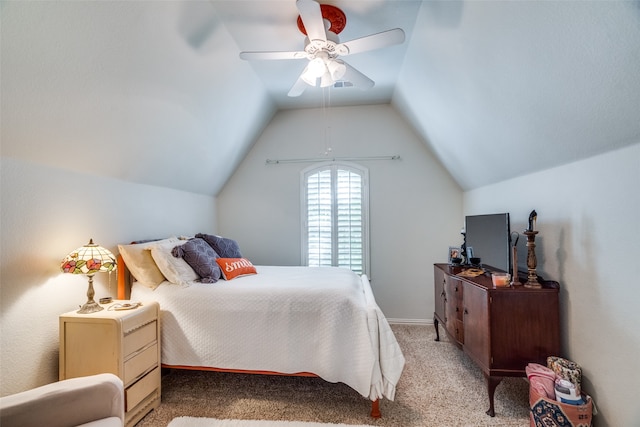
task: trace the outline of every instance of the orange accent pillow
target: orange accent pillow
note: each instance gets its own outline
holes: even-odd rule
[[[253,274],[257,274],[255,266],[248,260],[244,258],[217,258],[216,261],[220,267],[222,275],[225,280],[231,280],[235,278],[240,276]]]

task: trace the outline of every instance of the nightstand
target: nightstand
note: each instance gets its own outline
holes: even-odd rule
[[[130,301],[115,301],[111,304],[105,305],[105,310],[89,314],[78,314],[74,311],[61,315],[59,319],[60,325],[59,380],[102,373],[112,373],[123,379],[125,390],[125,422],[127,427],[132,426],[149,412],[160,404],[161,389],[159,304],[155,302],[144,302],[139,308],[117,311],[109,308],[119,303],[126,303]]]

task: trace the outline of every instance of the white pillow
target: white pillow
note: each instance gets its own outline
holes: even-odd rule
[[[173,248],[185,243],[184,239],[177,242],[168,241],[156,242],[148,247],[152,257],[159,269],[169,282],[184,286],[189,286],[190,282],[196,281],[199,277],[190,265],[181,257],[174,257],[171,252]]]
[[[181,241],[175,237],[162,240],[138,244],[124,245],[118,245],[118,249],[124,260],[129,270],[139,284],[154,289],[166,279],[153,259],[149,250],[147,250],[149,246],[163,242],[172,241],[174,245]]]

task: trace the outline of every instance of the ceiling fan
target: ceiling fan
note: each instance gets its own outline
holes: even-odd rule
[[[257,52],[245,51],[240,53],[240,58],[246,60],[261,60],[308,59],[309,62],[302,72],[300,76],[288,93],[291,98],[301,95],[307,86],[326,87],[333,85],[339,81],[346,81],[359,88],[366,89],[374,87],[374,81],[339,58],[340,57],[403,43],[406,35],[402,29],[397,28],[366,36],[342,43],[339,40],[338,35],[344,28],[346,24],[346,17],[343,11],[332,5],[320,4],[313,0],[297,0],[296,3],[299,13],[297,24],[300,31],[307,36],[305,40],[305,46],[303,51],[267,51]]]

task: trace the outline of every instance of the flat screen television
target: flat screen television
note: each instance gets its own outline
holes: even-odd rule
[[[509,213],[499,213],[495,214],[465,216],[466,248],[473,248],[473,256],[481,258],[481,264],[485,267],[492,267],[507,272],[511,271],[510,225]]]

